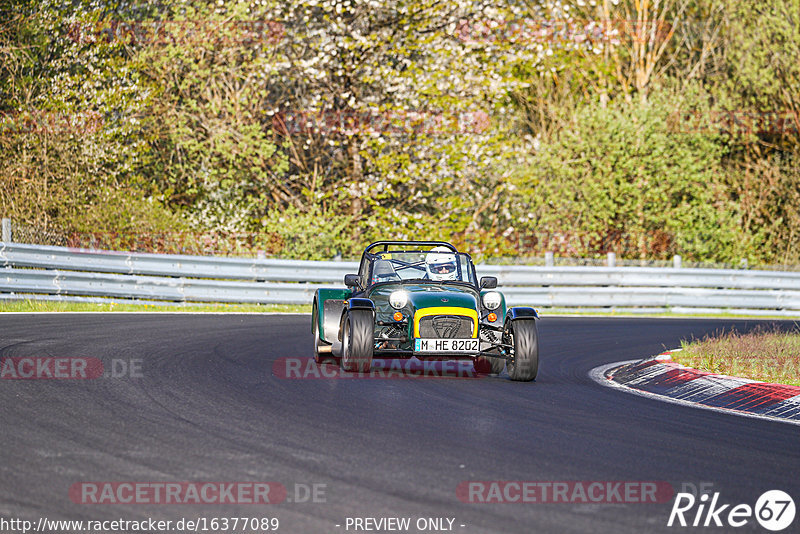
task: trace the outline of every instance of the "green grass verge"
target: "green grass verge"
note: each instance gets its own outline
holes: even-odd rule
[[[247,313],[267,313],[271,312],[294,313],[311,313],[311,305],[255,304],[203,304],[181,305],[158,305],[119,303],[120,302],[94,303],[70,302],[35,300],[21,300],[19,301],[6,301],[0,302],[0,313],[5,312],[197,312],[226,313],[230,312]]]
[[[550,310],[546,309],[536,308],[541,317],[554,316],[621,317],[629,318],[633,317],[652,318],[693,318],[724,319],[740,319],[777,320],[795,320],[800,317],[800,313],[796,316],[770,315],[751,315],[736,313],[729,313],[722,310],[716,313],[702,313],[674,312],[670,311],[641,313],[625,310],[612,311],[584,310],[580,308],[568,309],[556,309]]]
[[[686,341],[682,342],[682,351],[672,354],[673,361],[686,366],[719,374],[742,377],[767,382],[800,386],[800,330],[790,333],[773,330],[758,329],[745,335],[734,331],[708,336],[701,340]]]

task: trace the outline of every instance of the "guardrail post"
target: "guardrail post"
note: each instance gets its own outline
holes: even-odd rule
[[[545,252],[545,266],[548,267],[553,267],[554,265],[554,253],[552,252]]]
[[[6,243],[12,242],[11,220],[8,218],[2,218],[2,241]]]
[[[610,252],[608,253],[607,254],[607,266],[612,268],[616,266],[616,255],[614,252]]]
[[[673,267],[677,269],[682,267],[682,257],[679,255],[674,255],[673,260]]]

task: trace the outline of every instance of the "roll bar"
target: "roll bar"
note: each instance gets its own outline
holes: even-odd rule
[[[450,243],[439,241],[378,241],[372,243],[366,247],[364,254],[371,253],[372,249],[383,247],[383,251],[385,252],[389,250],[389,246],[399,246],[397,245],[416,247],[425,247],[429,246],[433,247],[440,246],[447,248],[455,253],[459,253],[455,246]]]

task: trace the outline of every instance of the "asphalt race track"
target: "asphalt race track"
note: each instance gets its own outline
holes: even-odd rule
[[[278,517],[281,533],[346,533],[346,518],[361,517],[452,518],[454,532],[669,532],[704,530],[666,526],[672,503],[589,504],[585,503],[464,503],[455,490],[464,481],[664,481],[679,491],[683,484],[707,484],[723,503],[752,505],[763,492],[777,488],[791,494],[800,506],[800,429],[796,426],[668,404],[602,387],[588,377],[589,370],[602,364],[648,356],[679,345],[680,340],[735,326],[742,331],[756,326],[757,321],[599,318],[545,318],[540,322],[541,358],[539,377],[535,383],[513,383],[505,377],[373,379],[287,380],[271,374],[274,359],[311,356],[310,317],[295,315],[187,315],[151,314],[0,315],[0,357],[97,357],[118,375],[90,380],[0,380],[0,517],[31,519],[175,519],[183,517]],[[87,481],[275,481],[288,488],[288,501],[278,504],[77,504],[70,499],[70,486]],[[317,502],[292,502],[312,484],[320,485]],[[753,520],[737,531],[765,531]],[[787,531],[798,532],[799,519]]]

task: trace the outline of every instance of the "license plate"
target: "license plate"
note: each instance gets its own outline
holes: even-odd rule
[[[415,339],[414,352],[461,352],[474,353],[479,352],[480,344],[480,339],[448,339],[428,338],[418,339]]]

